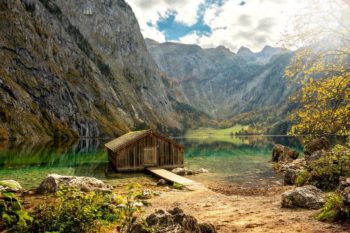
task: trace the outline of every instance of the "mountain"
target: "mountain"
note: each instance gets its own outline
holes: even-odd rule
[[[242,47],[235,53],[222,46],[215,48],[204,49],[196,45],[191,45],[167,42],[165,43],[160,43],[146,38],[146,44],[151,54],[161,70],[170,80],[172,84],[171,90],[174,97],[179,101],[187,104],[200,111],[202,111],[217,119],[228,119],[238,114],[265,109],[270,109],[284,103],[288,96],[290,96],[296,89],[295,85],[290,85],[284,77],[284,69],[290,62],[293,52],[282,48],[275,48],[267,45],[263,50],[257,53],[252,52],[249,48]]]
[[[174,103],[169,99],[157,65],[148,52],[137,21],[129,5],[123,0],[78,0],[74,1],[58,0],[0,0],[0,138],[23,138],[38,139],[54,137],[111,137],[134,129],[152,126],[164,129],[181,129],[180,119],[174,109]]]

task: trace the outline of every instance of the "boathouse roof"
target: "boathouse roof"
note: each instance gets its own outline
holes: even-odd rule
[[[115,152],[126,147],[151,134],[152,134],[157,137],[167,141],[179,147],[184,147],[173,140],[163,135],[152,129],[148,129],[150,130],[132,131],[127,133],[117,138],[112,140],[105,144],[105,147]]]

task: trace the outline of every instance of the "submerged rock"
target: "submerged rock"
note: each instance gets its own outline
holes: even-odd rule
[[[201,168],[197,171],[200,173],[209,173],[209,171],[207,169]]]
[[[198,170],[194,170],[186,168],[176,168],[172,170],[172,172],[178,175],[184,176],[187,175],[193,175],[203,173],[208,173],[209,171],[207,169],[201,168]]]
[[[19,183],[19,182],[12,180],[0,180],[0,192],[17,192],[22,191],[24,190],[20,184]]]
[[[85,192],[96,191],[108,192],[112,190],[114,188],[113,187],[107,184],[106,184],[102,181],[92,177],[65,176],[63,176],[55,174],[49,174],[42,182],[37,190],[40,193],[53,193],[57,191],[61,186],[66,187],[73,187]]]
[[[273,148],[272,155],[272,161],[275,162],[285,162],[292,161],[298,158],[299,154],[300,153],[287,147],[279,144],[275,144]]]
[[[304,153],[306,156],[306,157],[317,151],[324,150],[329,150],[331,148],[330,144],[327,139],[323,138],[317,138],[319,139],[315,139],[306,144],[304,148]]]
[[[287,208],[301,208],[314,209],[318,209],[322,208],[325,202],[325,196],[323,192],[319,189],[314,186],[310,185],[306,185],[306,186],[296,188],[293,190],[286,191],[286,192],[282,194],[282,207]]]
[[[198,224],[197,220],[192,216],[184,214],[180,208],[175,208],[172,210],[166,211],[161,209],[152,214],[145,219],[149,227],[153,229],[157,229],[157,233],[183,233],[187,232],[196,233],[216,233],[215,227],[211,224],[207,223]],[[135,224],[132,229],[132,233],[142,233],[146,232],[140,224]]]
[[[182,176],[186,175],[186,171],[185,168],[176,168],[172,170],[173,173],[178,175]]]

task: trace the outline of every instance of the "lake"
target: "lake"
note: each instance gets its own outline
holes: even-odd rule
[[[0,179],[13,179],[18,181],[26,188],[33,188],[38,186],[42,180],[47,174],[54,173],[65,175],[92,176],[106,181],[112,183],[116,183],[120,181],[124,178],[131,178],[135,181],[148,176],[140,173],[115,174],[108,165],[107,154],[103,145],[107,140],[91,139],[87,139],[71,143],[54,143],[42,144],[11,142],[0,142]],[[194,169],[204,168],[210,170],[209,174],[196,175],[195,179],[203,182],[208,181],[234,183],[245,185],[264,184],[280,180],[280,177],[275,174],[270,163],[272,147],[276,143],[280,143],[301,150],[300,144],[296,138],[290,137],[272,137],[262,136],[234,137],[227,136],[215,138],[211,137],[203,138],[175,138],[177,141],[185,146],[185,166]]]

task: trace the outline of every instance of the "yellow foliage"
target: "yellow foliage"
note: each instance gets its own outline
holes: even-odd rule
[[[301,88],[297,94],[290,99],[293,101],[300,104],[300,108],[296,109],[291,115],[291,119],[294,124],[291,129],[290,133],[294,135],[303,134],[327,134],[350,135],[350,27],[346,26],[350,24],[350,13],[348,12],[342,16],[340,25],[337,30],[331,31],[327,34],[321,43],[315,41],[315,44],[301,49],[297,51],[290,65],[285,71],[285,75],[292,80],[300,84]],[[326,45],[325,42],[332,42]]]

